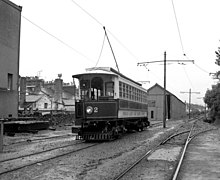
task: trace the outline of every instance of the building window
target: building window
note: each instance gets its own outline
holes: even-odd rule
[[[48,107],[48,103],[44,103],[44,109],[47,109]]]
[[[12,90],[13,86],[12,87],[13,83],[13,74],[8,73],[8,85],[7,89],[10,90]]]
[[[154,119],[154,111],[151,111],[151,119]]]

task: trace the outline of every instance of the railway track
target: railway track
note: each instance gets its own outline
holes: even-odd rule
[[[65,138],[68,137],[73,137],[77,136],[73,134],[69,135],[71,134],[66,134],[64,135],[57,135],[49,137],[37,138],[29,138],[24,140],[18,141],[11,143],[3,145],[6,146],[4,147],[9,146],[23,144],[28,143],[39,142],[51,139]]]
[[[114,180],[129,179],[138,179],[137,176],[131,178],[132,174],[134,174],[139,171],[133,169],[138,169],[138,167],[141,163],[146,165],[146,163],[152,163],[149,159],[149,157],[157,150],[162,149],[167,147],[165,146],[169,146],[169,148],[174,147],[181,146],[183,150],[182,149],[183,155],[185,151],[186,147],[184,145],[189,143],[195,136],[203,132],[205,132],[213,129],[207,129],[199,126],[198,127],[197,122],[202,119],[199,118],[194,121],[190,121],[190,123],[186,126],[181,126],[172,134],[164,140],[160,142],[151,149],[141,156],[134,162],[122,172],[115,177]],[[170,178],[168,178],[169,180],[172,175],[173,180],[177,180],[176,179],[181,166],[182,160],[184,156],[182,155],[179,163],[177,168],[172,168],[176,171],[172,174],[165,175]]]
[[[172,179],[172,180],[176,180],[177,179],[181,169],[181,167],[183,163],[184,157],[186,153],[186,151],[191,141],[197,136],[208,131],[214,130],[212,129],[200,129],[195,127],[195,123],[192,127],[192,129],[191,129],[185,142],[185,144],[183,150],[181,154],[181,156],[179,160],[178,164],[173,174]]]
[[[78,141],[78,142],[71,144],[42,151],[17,157],[13,158],[11,158],[0,161],[0,176],[4,174],[12,172],[23,168],[47,161],[64,156],[86,149],[93,147],[100,144],[101,143],[84,143],[84,141]]]

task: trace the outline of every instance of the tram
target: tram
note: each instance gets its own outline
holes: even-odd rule
[[[81,127],[77,137],[78,139],[91,140],[112,140],[117,138],[123,134],[128,131],[142,131],[146,127],[150,125],[147,114],[148,105],[147,104],[147,90],[143,88],[141,84],[125,76],[114,69],[109,67],[95,67],[86,69],[86,73],[78,74],[71,76],[75,79],[78,79],[79,83],[79,94],[80,98],[75,104],[75,111],[76,121],[81,122]]]

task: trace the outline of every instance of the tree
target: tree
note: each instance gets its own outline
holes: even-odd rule
[[[207,105],[207,106],[210,110],[210,117],[214,120],[220,120],[220,83],[216,84],[218,85],[213,85],[211,90],[207,90],[205,96],[204,101]],[[215,51],[217,59],[216,60],[215,64],[216,64],[220,66],[220,47],[218,47],[218,51]],[[220,71],[219,70],[215,75],[217,76],[215,77],[219,79],[220,73]]]
[[[219,46],[217,51],[215,51],[217,58],[215,64],[219,65],[220,67],[220,48]]]
[[[212,90],[207,90],[205,96],[204,101],[207,105],[207,106],[210,110],[210,116],[213,120],[218,119],[220,118],[220,84],[218,83],[217,85],[213,85],[212,88]]]

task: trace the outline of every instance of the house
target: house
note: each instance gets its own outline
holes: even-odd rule
[[[25,114],[32,114],[36,111],[38,111],[42,113],[42,114],[47,113],[49,113],[53,108],[52,109],[53,105],[52,107],[53,104],[51,100],[47,95],[43,94],[39,94],[35,95],[27,95],[26,98],[25,104],[24,104],[26,112]]]
[[[46,82],[45,82],[37,77],[21,77],[20,84],[21,85],[20,90],[20,109],[24,111],[27,109],[30,110],[35,111],[37,110],[43,114],[50,113],[52,112],[50,111],[57,112],[61,111],[63,112],[74,113],[75,111],[75,99],[77,99],[77,97],[73,94],[75,94],[76,88],[72,85],[67,84],[63,87],[63,80],[59,78],[54,81]]]
[[[148,89],[148,116],[149,120],[157,120],[161,121],[163,120],[163,116],[164,96],[164,88],[158,84],[156,83],[155,85]],[[166,109],[166,118],[169,119],[180,119],[186,117],[186,104],[183,102],[173,94],[171,92],[167,91],[166,92],[166,100],[167,104]]]
[[[0,0],[0,64],[1,62],[0,69],[0,118],[5,118],[12,117],[16,118],[18,115],[18,100],[19,96],[18,95],[19,73],[19,64],[20,42],[20,34],[21,14],[22,8],[16,5],[8,0]]]

